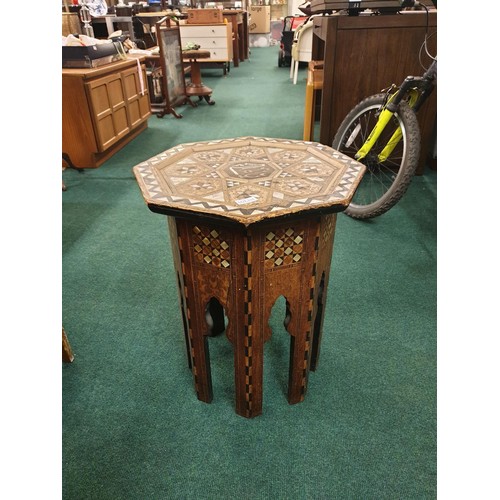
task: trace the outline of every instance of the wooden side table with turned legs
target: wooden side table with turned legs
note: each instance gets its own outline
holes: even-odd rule
[[[134,172],[146,203],[153,212],[168,216],[169,227],[189,362],[199,400],[210,402],[213,398],[207,337],[224,329],[234,351],[236,413],[247,418],[262,414],[263,346],[271,335],[268,320],[275,301],[282,295],[286,300],[286,328],[290,336],[290,360],[288,401],[292,404],[302,401],[306,391],[309,370],[315,370],[318,360],[337,213],[347,207],[364,172],[363,165],[324,145],[300,141],[253,137],[244,137],[178,145],[136,166]],[[224,326],[224,311],[229,323]]]
[[[201,74],[201,64],[200,59],[205,59],[210,58],[210,51],[197,49],[193,49],[191,50],[184,50],[182,53],[183,61],[190,63],[190,82],[186,83],[186,93],[188,97],[193,97],[197,96],[200,100],[205,99],[210,106],[216,103],[211,98],[213,90],[202,83]]]

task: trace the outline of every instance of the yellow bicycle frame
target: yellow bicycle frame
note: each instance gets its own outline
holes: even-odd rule
[[[393,115],[394,113],[387,109],[387,103],[386,105],[380,114],[376,124],[365,142],[355,155],[355,159],[359,161],[365,157],[370,151],[378,139]],[[400,127],[398,127],[383,149],[378,155],[378,161],[381,162],[386,161],[402,137],[402,132]],[[419,95],[417,89],[410,89],[408,93],[409,97],[408,104],[413,107]],[[388,104],[393,100],[397,93],[396,92],[390,96],[387,102]]]

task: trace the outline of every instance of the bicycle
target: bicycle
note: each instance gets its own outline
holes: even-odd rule
[[[400,86],[393,85],[379,93],[366,98],[355,106],[344,119],[336,133],[332,143],[333,148],[361,162],[368,168],[351,202],[344,213],[355,219],[368,219],[382,215],[399,202],[407,190],[416,171],[420,154],[420,130],[416,114],[435,88],[437,77],[437,58],[430,55],[427,49],[428,32],[422,45],[433,62],[421,77],[407,76]],[[418,1],[403,1],[403,6],[416,6]]]

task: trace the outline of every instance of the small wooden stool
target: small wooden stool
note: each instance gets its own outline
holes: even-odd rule
[[[182,52],[183,60],[191,65],[191,82],[186,84],[186,93],[188,97],[198,96],[199,100],[205,99],[209,105],[214,105],[215,101],[211,100],[212,89],[204,85],[201,79],[201,74],[200,61],[197,60],[210,58],[210,51],[206,50],[186,50]]]

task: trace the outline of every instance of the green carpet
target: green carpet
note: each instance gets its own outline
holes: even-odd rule
[[[283,327],[284,305],[278,300],[270,320],[274,335],[265,347],[263,415],[249,420],[235,414],[232,346],[224,335],[210,339],[214,396],[212,405],[197,401],[186,357],[166,220],[146,208],[131,167],[167,148],[185,142],[250,135],[302,139],[306,68],[300,68],[297,86],[291,83],[288,68],[278,68],[278,47],[252,48],[250,59],[224,77],[219,69],[203,70],[203,81],[213,89],[214,106],[182,107],[183,119],[150,117],[149,128],[99,168],[62,173],[68,190],[62,194],[63,260],[63,322],[76,358],[62,368],[62,493],[65,500],[228,499],[436,499],[436,173],[429,170],[415,179],[403,200],[383,216],[364,223],[339,214],[319,367],[310,377],[305,402],[291,406],[286,401],[289,337]]]

